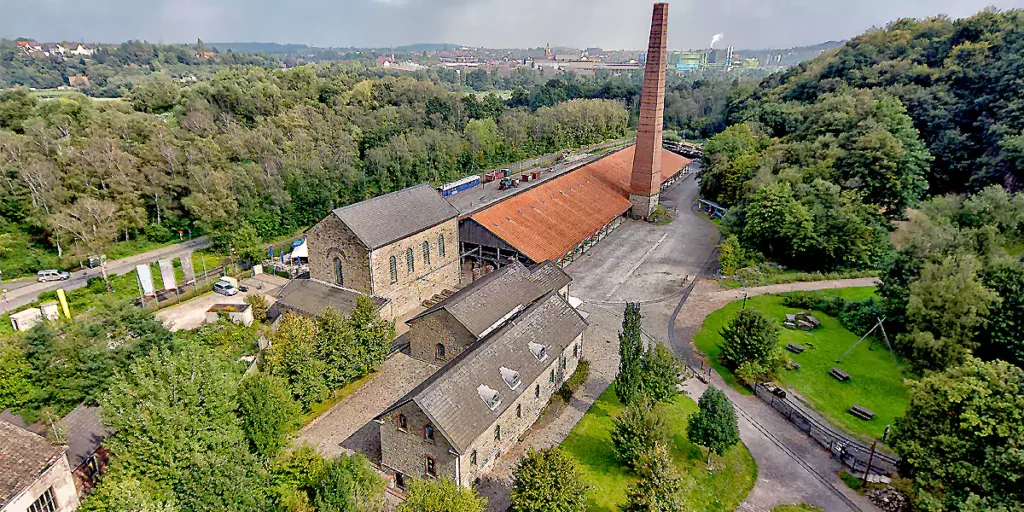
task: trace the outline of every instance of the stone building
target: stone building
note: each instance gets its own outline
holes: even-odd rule
[[[79,498],[66,453],[68,446],[52,444],[43,437],[4,420],[0,420],[0,512],[68,512],[78,509]]]
[[[530,271],[518,263],[505,267],[468,287],[410,322],[410,345],[424,344],[417,352],[422,357],[447,360],[438,371],[378,416],[381,444],[381,464],[398,489],[404,489],[410,478],[447,478],[467,487],[493,466],[498,457],[510,450],[537,419],[545,406],[566,379],[574,373],[582,354],[583,334],[587,323],[563,295],[568,284],[566,275],[551,263]],[[444,354],[428,353],[438,344],[444,344]]]
[[[306,232],[309,254],[310,281],[292,289],[291,283],[281,291],[282,309],[293,309],[314,314],[319,311],[303,311],[313,304],[329,304],[340,306],[354,303],[354,298],[360,294],[371,296],[381,307],[381,316],[394,320],[409,312],[436,295],[455,289],[460,281],[458,230],[458,211],[428,184],[422,184],[335,210]],[[318,300],[305,300],[309,294],[318,295]]]

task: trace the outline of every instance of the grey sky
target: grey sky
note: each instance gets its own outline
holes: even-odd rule
[[[645,47],[652,0],[101,0],[0,0],[0,37],[30,37],[42,40],[77,40],[109,42],[138,39],[156,42],[229,41],[251,41],[311,44],[321,46],[388,46],[422,42],[447,42],[490,47],[535,47],[544,45],[639,49]],[[990,5],[1004,9],[1024,7],[1024,0],[678,0],[670,2],[670,48],[705,48],[714,33],[726,34],[721,44],[744,48],[787,47],[847,38],[900,17],[925,17],[942,13],[955,17],[968,16]]]

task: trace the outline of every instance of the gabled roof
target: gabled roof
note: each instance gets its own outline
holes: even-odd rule
[[[61,421],[66,429],[66,438],[68,446],[67,454],[70,466],[74,470],[82,464],[94,453],[99,449],[103,440],[114,431],[104,426],[99,416],[99,407],[81,404],[65,416]]]
[[[52,444],[44,438],[6,421],[0,420],[0,509],[14,497],[35,481],[41,474],[58,460],[65,451],[65,447]]]
[[[579,244],[616,217],[626,212],[633,205],[629,200],[629,189],[635,145],[627,148],[510,197],[472,215],[473,220],[535,262],[557,261]],[[690,160],[662,148],[662,176],[669,176],[689,164]]]
[[[336,312],[343,315],[350,314],[355,308],[356,302],[361,294],[357,292],[341,288],[311,279],[292,279],[278,292],[275,305],[310,316],[319,316],[329,307],[333,307]],[[375,297],[369,297],[376,307],[381,307],[386,303],[386,299]]]
[[[538,266],[532,270],[528,269],[520,262],[516,261],[477,280],[436,305],[409,320],[410,323],[442,309],[447,311],[474,336],[481,337],[498,322],[518,308],[524,308],[549,292],[560,289],[572,279],[566,273],[556,266],[551,264]]]
[[[509,323],[466,349],[405,396],[380,414],[379,418],[412,401],[429,417],[432,423],[460,454],[465,452],[478,437],[492,428],[495,420],[523,393],[532,392],[528,383],[535,381],[586,328],[587,322],[557,293],[551,292]],[[481,398],[478,388],[482,385],[498,391],[501,403],[492,410]],[[509,388],[502,376],[502,366],[518,372],[523,383],[514,390]],[[537,359],[528,345],[535,340],[547,346],[548,356],[542,361]]]
[[[333,214],[343,221],[369,249],[376,249],[457,217],[459,212],[428,184],[425,183],[380,196],[334,210]]]

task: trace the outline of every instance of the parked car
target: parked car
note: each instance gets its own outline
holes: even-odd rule
[[[37,273],[37,281],[40,282],[57,281],[61,281],[66,280],[70,278],[70,274],[65,271],[52,270],[42,270]]]
[[[238,294],[239,292],[238,288],[229,282],[223,281],[217,281],[213,287],[213,292],[221,294],[227,296],[232,296]]]

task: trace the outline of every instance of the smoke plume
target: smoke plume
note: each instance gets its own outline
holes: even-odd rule
[[[714,35],[713,36],[711,40],[710,47],[711,48],[713,48],[714,44],[719,41],[724,37],[724,33],[718,33]]]

